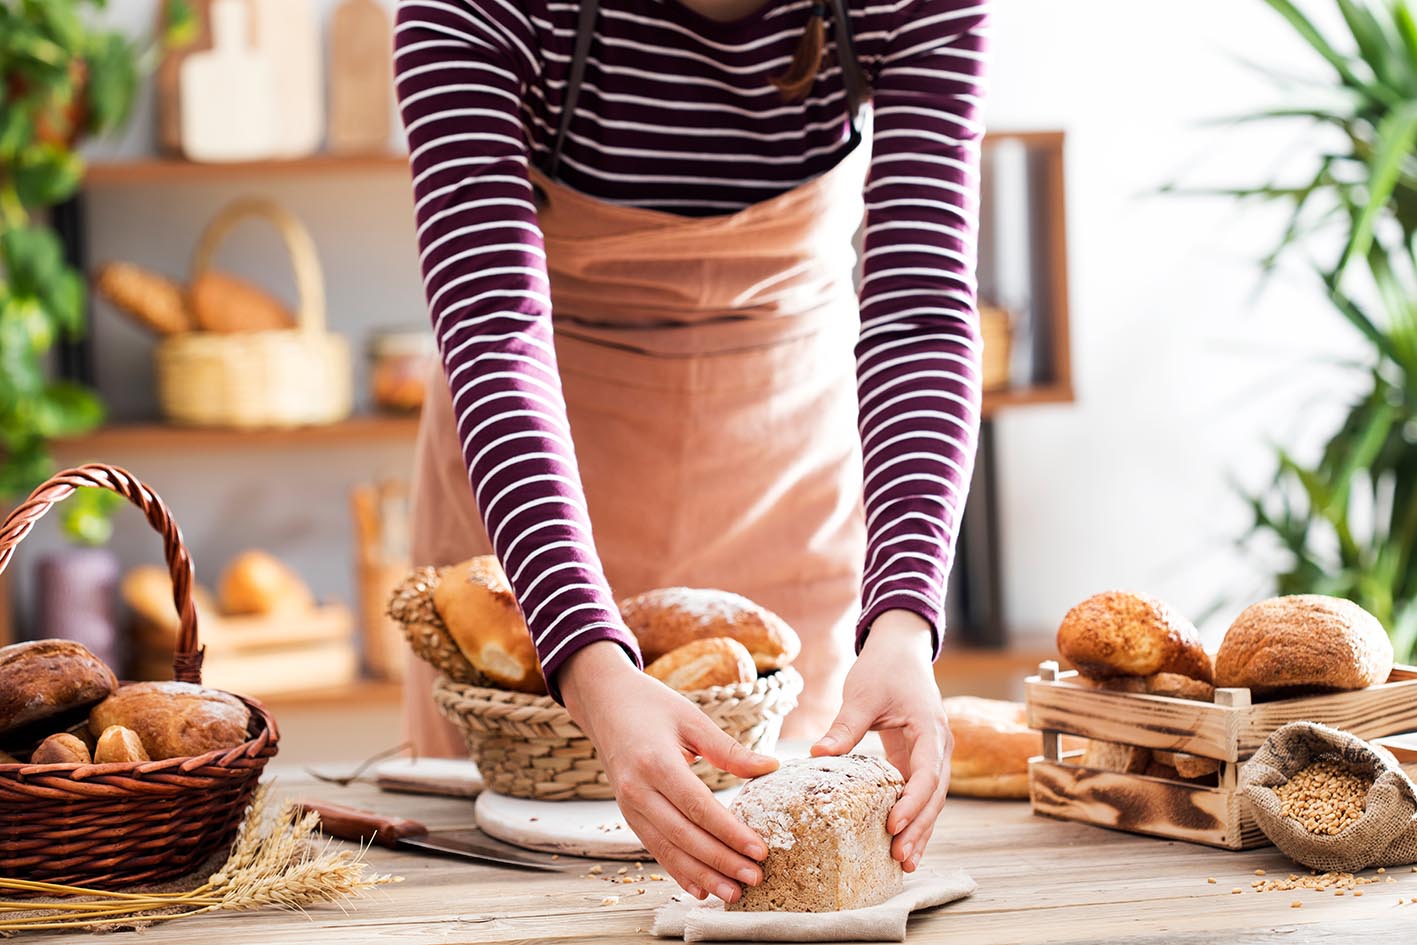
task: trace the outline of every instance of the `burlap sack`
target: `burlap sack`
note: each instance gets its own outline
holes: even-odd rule
[[[1251,805],[1260,829],[1284,853],[1300,864],[1319,870],[1352,872],[1368,867],[1402,865],[1417,862],[1417,788],[1388,751],[1342,731],[1312,722],[1291,722],[1273,733],[1241,770],[1239,789]],[[1280,799],[1273,790],[1311,763],[1327,759],[1341,762],[1372,783],[1362,817],[1335,836],[1312,834],[1294,819],[1282,815]]]

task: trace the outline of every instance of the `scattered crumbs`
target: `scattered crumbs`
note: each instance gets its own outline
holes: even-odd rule
[[[1254,869],[1254,875],[1259,876],[1265,876],[1267,872],[1263,869]]]
[[[637,860],[634,864],[634,868],[639,871],[643,869],[643,863]]]
[[[1353,895],[1355,897],[1359,897],[1363,896],[1363,892],[1360,890],[1354,890]]]
[[[1206,881],[1209,884],[1216,884],[1217,880],[1213,877],[1208,877]]]
[[[1241,894],[1243,890],[1239,887],[1234,887],[1231,891],[1232,894]]]
[[[617,871],[617,875],[622,875],[628,873],[628,867],[621,866]]]
[[[1295,909],[1302,908],[1302,902],[1298,900],[1295,900],[1290,902],[1290,907]]]
[[[601,865],[595,864],[588,869],[588,875],[598,875],[602,873],[603,869]]]
[[[1388,876],[1390,877],[1386,877],[1386,883],[1392,884],[1396,882],[1395,878]]]
[[[618,904],[620,896],[605,896],[601,901],[601,906],[608,906]]]
[[[1386,874],[1386,867],[1380,867],[1375,871],[1379,874]]]
[[[1357,876],[1351,873],[1333,871],[1321,874],[1315,872],[1304,876],[1292,874],[1286,879],[1267,879],[1257,880],[1251,883],[1252,888],[1259,893],[1305,889],[1325,892],[1333,890],[1340,896],[1349,891],[1355,891],[1358,887],[1379,882],[1378,878]]]
[[[652,881],[663,881],[664,877],[657,873],[651,873],[648,878]]]
[[[539,821],[539,817],[535,816],[531,816],[530,818],[529,816],[529,822],[537,822]]]
[[[641,887],[636,890],[636,893],[641,895],[645,894],[646,890],[642,887]]]
[[[637,874],[634,878],[635,883],[641,883],[645,881],[645,876],[642,874]]]
[[[553,861],[557,861],[561,858],[559,854],[552,854],[551,858]]]
[[[1341,897],[1345,895],[1345,890],[1341,888],[1335,890],[1334,894]]]
[[[624,876],[618,881],[622,884],[632,884],[635,880],[629,876]]]

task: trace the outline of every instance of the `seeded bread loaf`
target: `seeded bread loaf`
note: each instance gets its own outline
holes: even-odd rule
[[[453,640],[472,667],[498,687],[544,696],[546,687],[533,641],[506,576],[495,557],[488,555],[477,557],[439,570],[439,580],[432,593],[436,609]]]
[[[891,837],[886,829],[887,814],[903,792],[903,781],[896,769],[882,760],[858,755],[797,760],[786,763],[774,772],[747,783],[729,808],[764,839],[769,851],[762,865],[763,879],[759,885],[745,888],[743,898],[726,907],[731,910],[756,911],[825,912],[861,908],[881,903],[903,890],[903,869],[890,855]]]

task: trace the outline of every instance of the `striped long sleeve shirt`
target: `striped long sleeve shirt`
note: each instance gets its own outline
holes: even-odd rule
[[[528,622],[554,695],[556,670],[580,647],[597,640],[615,640],[637,657],[634,642],[623,628],[593,543],[557,372],[544,248],[526,168],[547,158],[560,118],[580,5],[556,0],[399,0],[395,42],[397,92],[409,144],[420,258],[431,319],[444,363],[475,500]],[[972,467],[979,409],[979,347],[974,270],[981,96],[989,0],[847,0],[858,57],[871,82],[873,126],[857,354],[868,541],[857,642],[886,609],[918,612],[942,636],[945,585]],[[786,69],[809,17],[810,0],[767,0],[757,12],[727,24],[706,18],[675,0],[603,0],[583,84],[562,156],[560,180],[582,193],[614,203],[690,215],[726,214],[780,194],[829,170],[847,151],[845,90],[830,35],[822,69],[804,99],[786,102],[769,80]]]

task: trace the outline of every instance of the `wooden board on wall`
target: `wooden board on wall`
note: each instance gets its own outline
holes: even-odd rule
[[[327,146],[333,154],[369,154],[387,151],[391,132],[392,88],[391,58],[388,53],[391,43],[391,30],[389,18],[383,6],[373,0],[345,0],[334,10],[330,30],[329,108]]]
[[[212,41],[210,28],[209,9],[211,0],[187,0],[198,23],[198,32],[192,43],[177,49],[167,50],[153,76],[157,107],[157,147],[160,152],[176,156],[182,154],[180,95],[180,78],[182,63],[190,53],[210,50]],[[159,7],[157,27],[158,35],[162,35],[168,15],[168,8],[174,0],[164,0]]]

